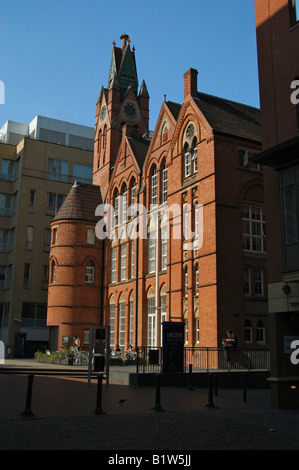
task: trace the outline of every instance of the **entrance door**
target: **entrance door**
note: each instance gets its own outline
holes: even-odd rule
[[[25,347],[26,337],[26,333],[15,333],[14,350],[14,357],[17,358],[23,358],[25,353]]]

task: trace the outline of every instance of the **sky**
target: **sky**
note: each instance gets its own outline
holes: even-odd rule
[[[198,91],[259,107],[259,97],[254,0],[134,0],[50,0],[0,0],[1,5],[0,26],[0,46],[1,50],[0,79],[5,88],[4,104],[0,104],[0,129],[7,120],[28,123],[37,115],[49,117],[88,126],[94,127],[96,101],[102,86],[107,87],[113,42],[120,48],[122,34],[128,34],[135,49],[139,86],[144,79],[150,95],[150,129],[153,130],[165,95],[167,100],[183,103],[183,75],[190,68],[198,69]]]

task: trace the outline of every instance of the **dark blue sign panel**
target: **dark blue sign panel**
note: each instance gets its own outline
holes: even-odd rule
[[[183,372],[184,368],[184,322],[162,322],[163,330],[163,346],[162,350],[163,366],[163,372]]]

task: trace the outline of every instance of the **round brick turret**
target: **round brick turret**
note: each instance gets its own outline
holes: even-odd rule
[[[49,275],[48,306],[47,324],[50,328],[51,350],[59,349],[64,345],[73,346],[75,338],[79,336],[81,349],[88,349],[88,336],[90,325],[99,325],[101,321],[101,310],[102,262],[102,241],[96,238],[95,231],[97,220],[95,216],[95,209],[101,202],[100,187],[79,183],[74,185],[53,221],[51,225],[51,241]]]

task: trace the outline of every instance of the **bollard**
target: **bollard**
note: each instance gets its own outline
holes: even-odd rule
[[[28,375],[28,383],[27,392],[25,409],[23,413],[21,414],[24,416],[34,416],[34,414],[31,410],[31,406],[32,392],[33,380],[34,376],[35,375],[32,374]]]
[[[160,394],[161,378],[161,374],[156,374],[156,402],[154,408],[157,411],[162,411],[162,408],[160,402]]]
[[[193,386],[192,385],[192,364],[189,364],[189,376],[188,374],[189,380],[189,384],[187,388],[187,390],[192,391],[190,390],[194,390]]]
[[[206,406],[208,408],[214,408],[213,397],[213,375],[211,374],[209,374],[209,383],[208,398],[208,402]]]
[[[246,375],[244,372],[243,377],[243,401],[246,402],[247,402],[247,392],[246,379]]]
[[[99,374],[98,378],[97,395],[97,399],[95,413],[98,414],[105,414],[102,409],[102,378],[103,378],[102,374]]]

